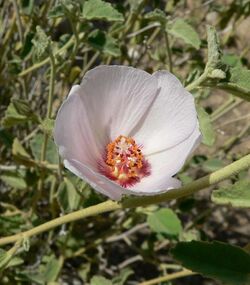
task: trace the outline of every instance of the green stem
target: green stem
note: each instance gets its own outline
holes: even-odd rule
[[[172,55],[172,54],[169,42],[168,33],[166,31],[162,31],[164,32],[165,42],[167,50],[167,54],[168,62],[169,70],[172,74],[173,70]]]
[[[50,51],[50,58],[51,68],[50,73],[49,92],[47,108],[46,118],[49,119],[51,118],[52,110],[52,106],[54,90],[55,80],[55,61],[54,56],[51,50]],[[44,169],[41,170],[41,175],[40,179],[38,183],[38,190],[34,196],[33,198],[32,205],[33,210],[36,206],[37,202],[40,198],[41,197],[44,179],[45,173]],[[40,161],[41,163],[45,161],[46,157],[46,152],[48,143],[49,135],[46,133],[44,133],[44,137],[42,146],[41,151]]]
[[[19,73],[18,76],[22,77],[23,76],[33,71],[50,62],[50,57],[47,58],[40,62],[35,64],[34,65]],[[55,52],[55,56],[63,52],[67,49],[74,43],[75,39],[75,38],[73,35],[68,42],[61,48],[57,51]]]
[[[71,213],[52,220],[36,227],[30,230],[7,237],[0,239],[0,245],[8,244],[11,243],[15,242],[21,238],[23,236],[27,238],[42,233],[59,226],[70,222],[76,221],[80,219],[110,211],[118,209],[122,208],[121,207],[121,205],[116,202],[109,200],[107,201],[94,206],[88,207],[88,208],[77,211]]]
[[[47,111],[46,118],[49,119],[51,118],[52,110],[52,106],[54,90],[55,82],[55,59],[53,54],[51,50],[50,54],[50,58],[51,70],[50,74],[49,91],[49,95],[48,100]]]
[[[239,98],[237,99],[230,104],[220,112],[214,115],[213,113],[211,117],[211,122],[213,122],[217,120],[225,114],[231,110],[236,107],[243,102],[243,100]]]
[[[249,154],[225,167],[193,182],[189,183],[178,189],[170,190],[162,194],[154,196],[148,196],[132,198],[127,199],[123,203],[123,207],[129,207],[129,208],[133,207],[144,206],[152,204],[156,204],[174,199],[180,198],[186,196],[193,194],[211,185],[215,184],[228,178],[232,175],[239,173],[241,171],[250,167],[250,154]]]
[[[55,76],[55,61],[54,56],[51,51],[50,53],[50,57],[51,67],[50,75],[49,90],[48,102],[47,107],[47,111],[46,118],[49,119],[51,118],[52,110],[52,106],[54,90]],[[48,140],[48,135],[46,132],[44,135],[44,141],[42,146],[41,155],[41,161],[44,161],[46,156],[46,152]]]
[[[68,14],[68,18],[70,22],[74,35],[75,39],[75,43],[73,53],[72,51],[71,58],[73,62],[75,58],[75,56],[76,56],[80,40],[79,42],[79,34],[76,27],[76,24],[74,20],[70,14]]]
[[[204,72],[203,72],[199,78],[198,78],[193,82],[189,84],[189,85],[184,88],[189,91],[190,91],[197,88],[198,87],[208,78],[208,75],[210,72],[211,71],[210,68],[205,68]]]
[[[0,274],[9,263],[20,247],[23,239],[21,235],[20,237],[15,243],[13,247],[9,249],[6,253],[5,258],[0,261]]]
[[[230,95],[229,99],[222,105],[215,110],[211,115],[211,119],[212,118],[215,116],[216,116],[222,112],[223,112],[223,110],[233,103],[235,101],[235,97],[231,95]]]
[[[158,23],[155,23],[151,24],[143,28],[131,33],[126,36],[126,38],[131,38],[141,34],[141,33],[145,33],[144,32],[149,30],[153,28],[159,27],[161,25]]]
[[[23,31],[20,15],[18,5],[16,0],[13,0],[13,4],[16,15],[17,22],[17,26],[20,39],[20,40],[22,43],[23,45],[24,40]]]
[[[0,245],[3,245],[15,242],[22,237],[28,238],[35,235],[48,231],[63,224],[71,222],[87,217],[92,216],[106,212],[113,211],[119,209],[125,208],[129,208],[164,202],[174,199],[180,198],[184,196],[190,195],[209,186],[217,183],[224,180],[237,173],[250,167],[250,154],[249,154],[225,167],[209,175],[192,182],[178,189],[169,190],[163,194],[158,195],[154,196],[146,196],[142,197],[130,198],[124,200],[119,203],[114,201],[109,200],[105,202],[83,209],[68,214],[52,220],[25,232],[6,237],[0,239]]]
[[[100,53],[98,50],[96,53],[95,51],[95,53],[89,61],[87,65],[86,65],[81,73],[82,78],[83,76],[89,69],[94,63],[98,57]]]

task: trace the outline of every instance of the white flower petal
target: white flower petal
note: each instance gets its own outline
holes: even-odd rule
[[[141,70],[125,66],[113,66],[99,66],[87,72],[83,79],[81,85],[84,95],[82,98],[84,105],[87,106],[89,121],[93,130],[94,130],[96,139],[100,139],[103,134],[98,130],[104,130],[109,136],[112,141],[120,135],[128,136],[129,133],[142,117],[157,95],[158,89],[158,85],[157,78]]]
[[[200,141],[200,135],[193,97],[182,86],[178,79],[167,72],[158,72],[152,76],[146,72],[129,67],[121,66],[100,66],[88,72],[83,79],[81,85],[73,86],[67,99],[63,104],[58,113],[55,124],[54,139],[64,160],[65,167],[83,179],[99,192],[115,200],[120,200],[123,194],[144,195],[152,195],[163,192],[169,189],[180,187],[180,181],[172,177],[181,169],[187,157]],[[143,152],[151,167],[151,175],[142,179],[139,183],[130,188],[126,189],[98,172],[98,164],[103,157],[106,145],[120,135],[133,136],[137,143],[143,145]]]
[[[199,132],[198,126],[191,136],[187,139],[176,146],[172,148],[147,156],[146,157],[150,164],[152,168],[152,174],[157,173],[162,173],[162,175],[166,175],[171,176],[175,175],[183,166],[186,160],[200,142],[201,138],[200,130]]]
[[[180,182],[176,179],[172,178],[183,166],[186,160],[192,152],[198,145],[201,139],[201,135],[197,124],[196,128],[189,138],[178,145],[174,147],[161,152],[150,155],[146,157],[151,166],[151,175],[147,177],[143,178],[141,182],[135,185],[132,189],[135,192],[140,192],[153,195],[154,194],[165,191],[172,188],[176,188],[180,187]]]
[[[54,133],[54,138],[55,142],[59,148],[59,152],[61,156],[65,159],[76,159],[80,161],[85,164],[90,165],[95,168],[97,167],[97,162],[102,156],[101,150],[103,149],[102,144],[109,142],[102,140],[96,140],[90,127],[89,121],[86,110],[87,106],[84,106],[81,99],[82,93],[80,85],[75,85],[77,86],[73,86],[67,99],[62,105],[56,117]]]
[[[116,183],[112,181],[108,178],[94,171],[90,168],[78,161],[73,159],[69,159],[71,160],[64,160],[64,164],[66,168],[85,181],[90,184],[92,188],[114,200],[120,200],[123,194],[126,194],[127,190]]]
[[[144,149],[144,153],[149,154],[173,147],[186,139],[193,132],[197,122],[197,116],[195,108],[193,96],[185,90],[179,80],[172,74],[166,71],[159,71],[152,75],[158,80],[158,85],[161,89],[159,94],[144,118],[133,131],[133,136],[137,142],[143,144]]]
[[[140,196],[147,195],[155,195],[163,193],[171,189],[176,189],[180,187],[181,187],[181,183],[178,179],[171,177],[167,177],[163,175],[161,173],[153,177],[151,176],[146,177],[138,184],[137,184],[126,193]]]

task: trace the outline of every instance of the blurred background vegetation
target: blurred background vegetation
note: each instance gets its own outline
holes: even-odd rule
[[[86,71],[100,64],[119,64],[130,65],[151,72],[161,69],[171,70],[186,86],[201,75],[206,65],[208,56],[206,28],[209,24],[217,29],[220,45],[216,43],[218,60],[215,67],[215,73],[192,92],[195,97],[203,136],[203,143],[178,176],[184,184],[214,171],[249,153],[250,145],[249,137],[250,59],[250,1],[239,0],[203,1],[199,0],[139,1],[64,0],[58,1],[24,0],[0,1],[0,215],[0,236],[8,236],[28,229],[66,213],[105,201],[104,197],[95,193],[89,186],[62,167],[52,138],[53,120],[59,107],[73,84],[80,83]],[[182,268],[169,252],[178,241],[209,241],[216,240],[244,247],[250,242],[250,211],[239,203],[234,208],[227,203],[233,203],[214,194],[211,201],[209,190],[190,197],[164,204],[110,213],[72,223],[30,239],[0,270],[0,284],[81,284],[102,285],[145,284],[141,282],[177,271]],[[198,274],[160,284],[214,285],[219,283]],[[235,188],[246,190],[249,171],[244,171],[212,189],[229,189],[234,182],[240,180]],[[10,247],[0,248],[0,262],[6,252]],[[250,197],[246,206],[250,206]]]

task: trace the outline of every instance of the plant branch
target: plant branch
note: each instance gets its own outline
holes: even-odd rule
[[[168,64],[169,70],[172,74],[173,70],[172,55],[171,48],[169,43],[169,39],[168,34],[166,31],[163,31],[164,33],[165,42],[167,50],[167,54]]]
[[[178,189],[170,190],[162,194],[154,196],[148,196],[132,198],[129,198],[123,201],[123,207],[127,207],[132,208],[140,206],[144,206],[152,204],[156,204],[174,199],[176,199],[193,194],[209,186],[220,182],[241,171],[250,167],[250,153],[242,158],[232,163],[227,166],[216,171],[206,176],[185,185]]]
[[[49,91],[48,102],[47,106],[47,110],[46,119],[50,119],[51,118],[52,108],[53,96],[54,92],[55,78],[55,60],[52,51],[50,51],[50,59],[51,67],[50,76]],[[46,151],[48,139],[48,135],[46,132],[44,135],[44,141],[42,146],[41,155],[41,161],[44,161],[46,156]]]
[[[77,211],[71,213],[57,218],[38,226],[33,228],[30,230],[7,237],[0,239],[0,245],[8,244],[11,243],[15,242],[21,238],[22,237],[28,238],[35,235],[45,232],[49,230],[67,223],[75,221],[90,216],[92,216],[106,212],[112,211],[118,209],[122,207],[119,203],[109,200],[108,201]]]
[[[10,236],[6,237],[0,239],[0,245],[3,245],[15,242],[23,236],[27,238],[50,230],[61,225],[91,216],[99,214],[124,208],[129,208],[164,202],[174,199],[180,198],[184,196],[190,195],[203,189],[211,185],[215,184],[228,178],[250,167],[250,154],[209,175],[192,182],[178,189],[170,190],[163,194],[154,196],[146,196],[142,197],[130,198],[124,200],[119,203],[114,201],[109,200],[105,202],[83,209],[68,214],[52,220],[27,231]]]
[[[182,270],[182,271],[170,274],[168,274],[164,276],[157,278],[146,281],[138,284],[139,285],[150,285],[157,284],[163,282],[172,280],[183,277],[192,275],[196,274],[198,274],[186,269]]]
[[[189,84],[189,85],[184,88],[189,91],[190,91],[200,86],[201,86],[201,84],[207,80],[208,76],[208,75],[211,71],[211,68],[207,68],[207,66],[204,71],[199,78],[198,78],[193,82]]]

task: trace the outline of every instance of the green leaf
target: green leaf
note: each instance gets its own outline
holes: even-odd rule
[[[59,273],[61,269],[61,263],[62,261],[58,259],[54,256],[51,256],[49,259],[44,272],[43,275],[43,279],[47,282],[52,282],[56,280]]]
[[[109,280],[101,276],[96,276],[92,277],[90,284],[91,285],[112,285],[112,282]]]
[[[111,4],[101,0],[89,0],[84,2],[83,11],[83,18],[89,20],[97,19],[101,20],[114,21],[122,21],[124,20],[123,15],[114,8],[113,8]]]
[[[88,41],[91,46],[96,49],[104,53],[112,56],[117,57],[121,55],[121,52],[118,44],[116,39],[115,39],[109,35],[99,30],[95,30],[88,38]]]
[[[9,261],[9,259],[12,257],[8,255],[8,252],[2,249],[0,249],[0,270],[6,266]]]
[[[50,9],[50,11],[48,13],[48,18],[53,18],[64,17],[65,15],[63,6],[61,4],[57,4],[59,5],[56,5]]]
[[[209,172],[213,172],[225,166],[225,165],[222,160],[218,159],[210,159],[208,160],[207,160],[203,163],[202,164],[203,169]]]
[[[194,48],[199,49],[201,42],[199,36],[192,26],[190,25],[185,21],[181,19],[177,19],[171,26],[166,28],[166,31],[174,36],[182,39],[185,43],[189,44],[194,47]]]
[[[218,204],[222,204],[231,205],[234,207],[237,207],[250,208],[250,182],[246,180],[241,180],[228,187],[219,189],[220,190],[213,191],[212,196],[212,201]]]
[[[47,56],[49,51],[50,45],[51,42],[50,37],[48,37],[40,26],[37,26],[36,29],[36,35],[34,39],[32,39],[32,43],[33,43],[35,55],[38,58],[36,59],[41,59],[46,56]]]
[[[234,67],[230,69],[230,73],[231,77],[230,78],[230,82],[237,85],[239,87],[247,90],[250,91],[250,70],[245,69],[241,67]]]
[[[203,107],[199,106],[197,106],[197,110],[200,127],[200,128],[202,135],[202,142],[207,145],[210,146],[211,146],[214,144],[215,140],[215,132],[213,128],[209,114],[207,113]]]
[[[13,257],[6,266],[5,268],[9,268],[11,267],[18,266],[24,263],[24,260],[22,258],[18,257]]]
[[[133,274],[133,270],[129,269],[130,268],[126,268],[122,270],[119,275],[113,278],[112,280],[112,284],[115,285],[121,285],[125,284],[125,283],[129,276]]]
[[[7,268],[20,265],[23,263],[23,259],[22,259],[18,257],[14,257],[13,254],[2,249],[0,249],[0,271],[6,268]]]
[[[17,124],[26,122],[30,120],[38,122],[38,118],[37,116],[33,111],[30,106],[30,104],[28,101],[19,99],[15,99],[13,98],[5,113],[5,115],[2,121],[3,126],[7,128],[13,126]]]
[[[149,215],[148,214],[147,222],[149,225],[152,231],[157,232],[155,233],[165,234],[169,236],[177,236],[181,233],[182,229],[181,223],[179,219],[175,213],[170,209],[161,209]]]
[[[30,102],[26,101],[27,100],[16,99],[12,99],[12,102],[15,108],[20,115],[29,116],[33,115],[33,112],[31,108],[30,107]]]
[[[222,54],[220,48],[219,39],[216,31],[214,27],[212,26],[207,26],[207,33],[208,51],[208,58],[207,67],[209,67],[213,69],[221,65],[221,58]]]
[[[17,162],[20,164],[22,164],[28,166],[33,166],[35,164],[30,155],[25,149],[22,145],[20,141],[16,138],[15,138],[13,142],[12,149],[12,153],[15,160]]]
[[[221,58],[222,63],[228,65],[226,66],[235,67],[242,67],[242,65],[241,58],[238,56],[234,54],[232,54],[224,53]]]
[[[30,146],[34,157],[38,160],[40,160],[42,144],[43,144],[44,136],[43,134],[39,134],[35,136],[34,136],[32,140],[30,142]],[[46,159],[49,163],[56,164],[58,163],[58,155],[57,148],[53,140],[49,138],[48,140],[47,147],[46,155]]]
[[[59,274],[62,267],[62,260],[63,259],[57,258],[53,255],[49,256],[44,256],[43,259],[43,264],[42,262],[36,272],[30,271],[25,272],[25,270],[23,273],[28,280],[31,281],[36,282],[34,283],[43,285],[48,284],[52,284],[57,278]]]
[[[210,243],[206,242],[193,241],[191,242],[182,242],[178,243],[176,247],[172,251],[174,258],[180,262],[185,267],[195,272],[197,272],[207,277],[213,278],[230,285],[248,285],[250,281],[250,255],[239,247],[219,242],[214,242]]]
[[[247,88],[242,88],[242,87],[235,83],[227,82],[220,82],[222,83],[218,83],[216,87],[220,89],[224,90],[230,93],[247,101],[250,101],[250,90],[246,89]]]
[[[156,9],[151,12],[147,13],[145,16],[145,18],[152,21],[156,21],[162,24],[163,25],[165,25],[167,20],[166,15],[163,11],[159,9]]]
[[[12,154],[16,157],[21,158],[19,159],[30,160],[31,158],[29,154],[24,148],[21,143],[16,137],[13,142],[12,149]]]
[[[29,119],[27,116],[19,114],[15,107],[13,103],[11,102],[8,107],[3,118],[1,124],[2,122],[3,127],[8,128],[16,125],[19,124],[27,122]]]
[[[8,185],[14,188],[22,190],[27,188],[27,184],[25,179],[17,172],[13,173],[7,173],[0,176],[1,180],[7,184]]]
[[[65,178],[64,177],[64,181],[60,184],[57,194],[57,198],[58,202],[63,210],[65,211],[63,212],[70,212],[77,209],[79,207],[80,199],[81,198],[75,187],[71,181],[69,179]]]

